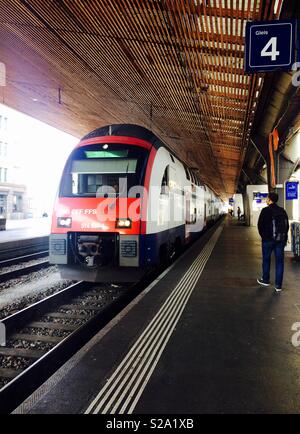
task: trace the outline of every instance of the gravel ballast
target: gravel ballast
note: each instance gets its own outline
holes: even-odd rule
[[[18,279],[0,284],[0,320],[6,317],[55,293],[67,287],[73,282],[61,279],[56,266],[43,269],[26,276],[23,276]]]
[[[32,318],[31,322],[25,327],[15,331],[15,335],[8,336],[6,347],[22,350],[37,350],[46,353],[71,334],[73,330],[64,330],[69,327],[61,328],[52,328],[51,324],[60,325],[70,325],[80,327],[96,314],[117,299],[127,288],[116,285],[104,284],[95,284],[95,287],[87,284],[87,288],[82,290],[81,295],[77,293],[70,297],[59,305],[43,315]],[[11,286],[6,282],[0,285],[0,320],[18,311],[64,289],[75,282],[67,280],[62,280],[56,266],[52,266],[8,282],[13,285]],[[0,368],[4,369],[20,371],[25,369],[33,363],[36,356],[19,351],[19,355],[0,355]],[[5,378],[1,378],[0,372],[0,389],[11,380]],[[44,327],[41,323],[51,322]],[[69,319],[68,315],[75,316]]]
[[[45,256],[44,258],[40,258],[28,261],[21,262],[17,264],[4,267],[3,266],[0,270],[0,275],[3,274],[21,269],[31,266],[36,265],[42,263],[44,263],[47,259]]]

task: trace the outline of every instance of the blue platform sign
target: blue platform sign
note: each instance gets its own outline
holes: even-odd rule
[[[286,196],[286,200],[293,200],[298,199],[298,182],[286,182],[285,186]]]
[[[295,60],[296,53],[295,49],[296,33],[296,20],[286,20],[282,21],[274,21],[248,22],[246,26],[245,64],[245,71],[249,73],[262,72],[266,72],[276,70],[291,70]]]
[[[263,199],[267,198],[268,194],[269,193],[254,192],[253,194],[253,198],[258,200],[259,199]]]

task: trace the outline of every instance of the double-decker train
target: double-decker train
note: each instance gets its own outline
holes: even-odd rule
[[[127,282],[139,280],[146,271],[167,261],[222,214],[223,203],[209,188],[201,183],[196,172],[181,162],[156,135],[144,127],[130,124],[119,124],[106,126],[95,130],[83,137],[68,159],[63,172],[52,218],[52,228],[50,238],[50,263],[59,265],[62,277],[78,280],[109,282]]]

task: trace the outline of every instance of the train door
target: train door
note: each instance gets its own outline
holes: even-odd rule
[[[209,223],[212,217],[212,209],[211,204],[212,206],[211,199],[211,194],[210,190],[206,190],[206,222]]]
[[[169,219],[170,202],[169,179],[169,169],[169,165],[165,168],[161,183],[158,207],[158,225],[161,231],[169,229]]]
[[[190,217],[191,211],[190,213],[191,207],[191,193],[190,188],[186,188],[185,191],[185,214],[185,239],[187,240],[189,236],[190,232],[189,229]]]
[[[195,225],[197,221],[197,210],[196,191],[196,187],[192,185],[191,186],[191,187],[185,190],[185,208],[186,212],[185,223],[185,237],[187,240],[190,236],[191,232],[195,232]]]
[[[174,165],[169,165],[169,181],[170,203],[170,228],[174,228],[182,224],[183,218],[183,200],[182,193],[180,187],[180,183],[179,168]]]
[[[194,185],[192,185],[192,190],[190,212],[190,223],[192,224],[196,224],[197,220],[197,201],[196,190],[196,186]]]
[[[203,186],[198,186],[197,189],[197,230],[200,231],[204,228],[205,224],[205,191]]]

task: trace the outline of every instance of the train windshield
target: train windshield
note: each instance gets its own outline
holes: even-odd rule
[[[88,145],[74,150],[69,158],[63,176],[60,188],[60,197],[106,197],[127,194],[129,189],[134,186],[143,185],[145,171],[148,153],[146,149],[137,146],[110,144],[100,144],[98,145]]]

